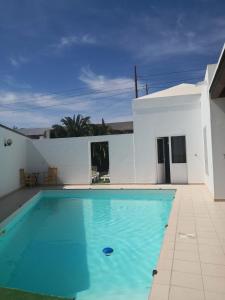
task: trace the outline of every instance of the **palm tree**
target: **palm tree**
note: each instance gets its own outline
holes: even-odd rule
[[[80,114],[76,115],[78,116],[73,115],[73,117],[64,117],[61,121],[62,125],[58,125],[58,124],[52,126],[51,136],[52,138],[63,137],[75,137],[86,136],[91,135],[91,131],[90,118],[89,116],[85,117],[84,117]]]

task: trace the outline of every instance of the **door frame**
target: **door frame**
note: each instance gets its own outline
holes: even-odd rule
[[[161,139],[163,140],[163,154],[164,162],[162,163],[164,166],[164,182],[161,183],[162,184],[170,184],[171,182],[171,155],[170,150],[171,152],[170,145],[170,137],[168,136],[157,136],[159,137],[155,137],[156,156],[156,180],[157,184],[161,184],[158,182],[159,175],[159,171],[158,164],[159,166],[158,159],[158,140]],[[166,150],[165,143],[165,139],[167,139],[168,143],[168,160],[169,160],[168,165],[169,179],[167,183],[167,176],[166,155],[165,156]]]
[[[185,138],[185,145],[186,159],[186,163],[183,164],[186,164],[186,170],[187,184],[188,182],[188,164],[187,145],[187,137],[186,133],[178,133],[174,134],[166,135],[161,135],[155,136],[155,154],[156,160],[155,160],[156,178],[156,183],[159,184],[158,181],[158,148],[157,139],[164,138],[168,137],[169,151],[169,158],[170,176],[170,183],[167,184],[173,184],[173,165],[175,164],[177,164],[172,162],[172,151],[171,138],[173,137],[184,136]],[[165,161],[164,164],[165,166]],[[166,184],[165,182],[164,184]]]

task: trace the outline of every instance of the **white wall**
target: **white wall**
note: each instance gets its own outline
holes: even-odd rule
[[[211,100],[211,115],[212,137],[212,148],[213,160],[214,182],[214,199],[225,199],[225,97],[220,99]]]
[[[52,139],[34,140],[29,142],[29,171],[33,171],[46,172],[49,165],[58,167],[58,173],[60,182],[64,184],[89,184],[91,180],[91,164],[90,143],[93,142],[109,141],[109,159],[110,177],[111,183],[131,183],[135,181],[134,166],[133,141],[133,134],[124,134],[120,135],[112,135],[89,137],[62,138],[58,139]]]
[[[27,165],[26,154],[27,156],[27,142],[28,138],[0,126],[0,197],[9,193],[19,188],[20,186],[19,169],[22,168],[26,169]],[[5,147],[4,144],[5,139],[11,139],[13,143],[9,146]]]
[[[195,95],[181,96],[151,99],[142,99],[134,100],[133,104],[134,118],[134,133],[135,155],[136,179],[138,183],[156,183],[157,179],[156,162],[157,162],[156,139],[158,137],[182,135],[186,135],[186,147],[188,174],[188,183],[200,183],[204,182],[203,169],[203,144],[201,124],[201,113],[200,95]]]
[[[205,147],[204,152],[204,181],[213,197],[214,195],[214,170],[213,166],[212,147],[212,140],[211,119],[211,101],[209,97],[209,88],[216,65],[208,65],[207,68],[205,76],[205,82],[203,86],[201,98],[201,100],[202,132],[203,140],[204,138],[204,127],[206,131]],[[208,169],[206,166],[206,161],[208,161]]]

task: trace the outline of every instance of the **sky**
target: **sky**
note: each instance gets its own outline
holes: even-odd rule
[[[139,96],[145,94],[145,83],[149,88],[149,93],[181,83],[196,83],[202,81],[207,64],[216,63],[225,40],[225,0],[219,0],[162,0],[119,0],[115,1],[95,0],[0,0],[0,123],[10,127],[48,127],[60,122],[63,117],[80,114],[91,117],[92,122],[101,122],[102,117],[107,122],[112,122],[132,120],[132,101],[135,97],[134,90],[134,65],[137,66]]]

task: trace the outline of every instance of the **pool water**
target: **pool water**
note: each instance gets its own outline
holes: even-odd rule
[[[95,300],[99,299],[110,300],[147,300],[152,282],[152,271],[156,266],[175,191],[169,190],[81,190],[77,191],[46,191],[41,193],[38,199],[31,200],[29,208],[20,211],[5,227],[5,233],[0,236],[0,286],[8,287],[50,295],[60,296],[82,300]],[[109,247],[114,250],[111,256],[106,256],[103,252],[104,247]]]

